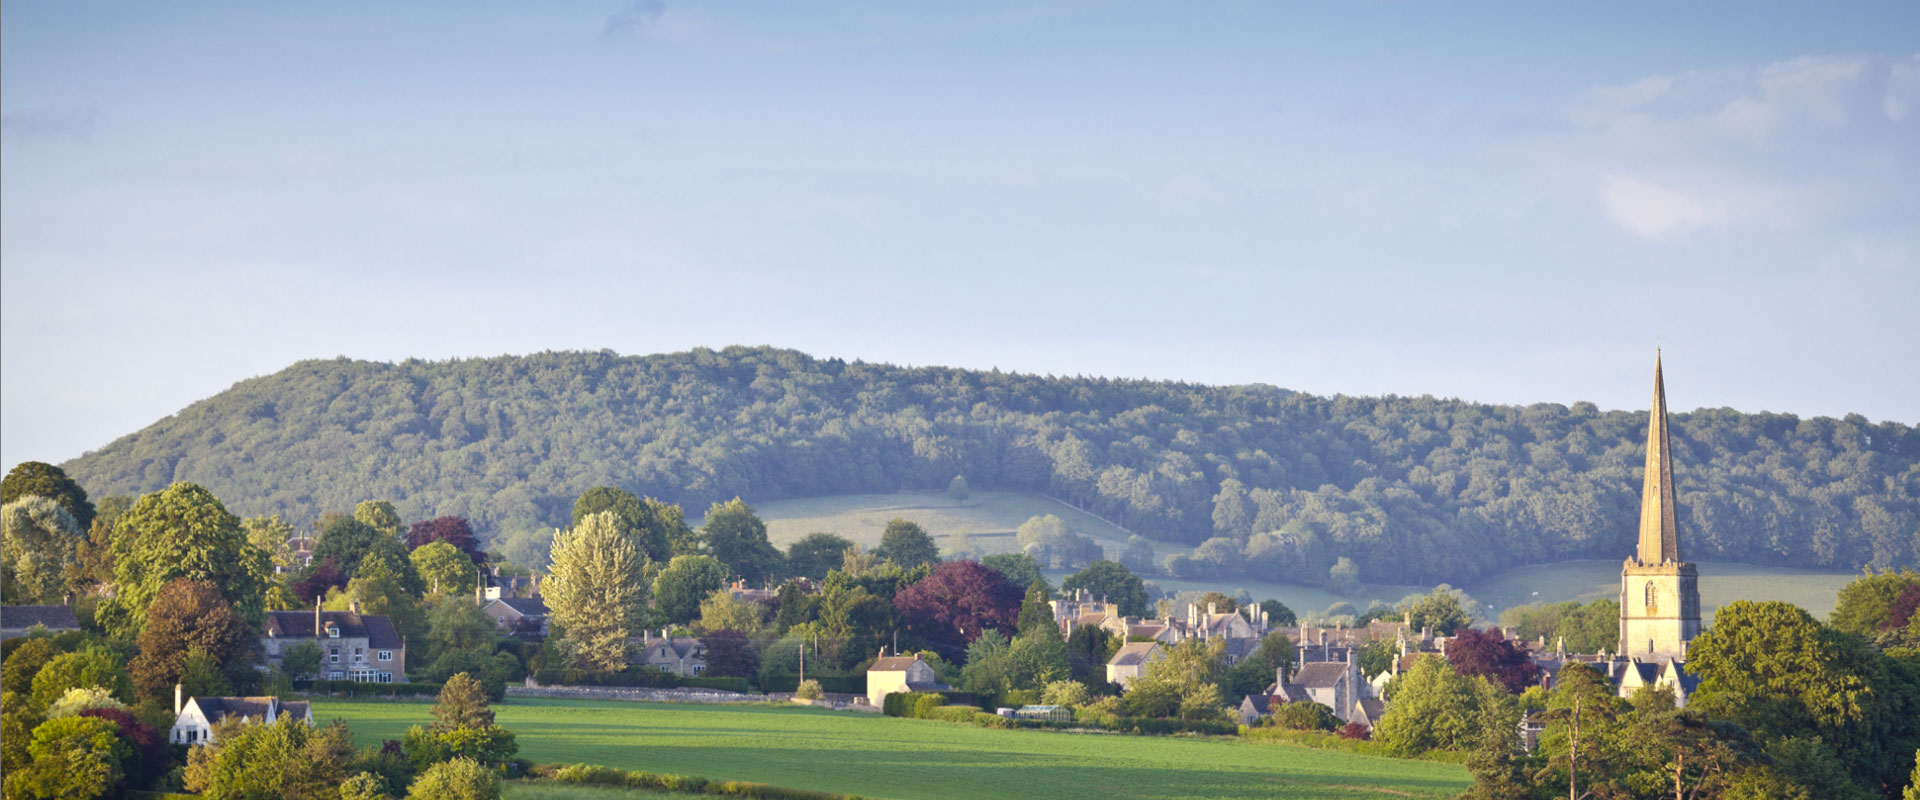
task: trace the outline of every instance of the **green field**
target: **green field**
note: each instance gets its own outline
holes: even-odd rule
[[[1225,739],[1149,737],[987,729],[940,722],[798,708],[763,706],[718,706],[524,699],[495,706],[499,724],[517,733],[522,756],[536,762],[585,763],[883,797],[974,798],[985,796],[1102,799],[1120,797],[1207,798],[1274,798],[1453,797],[1468,786],[1468,774],[1459,766]],[[428,703],[317,701],[316,721],[344,718],[362,746],[400,737],[408,725],[431,721]]]

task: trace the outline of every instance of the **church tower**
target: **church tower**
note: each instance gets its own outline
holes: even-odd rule
[[[1622,576],[1619,654],[1641,660],[1684,660],[1686,645],[1700,632],[1700,608],[1696,565],[1681,561],[1662,369],[1657,354],[1653,400],[1649,423],[1637,553],[1625,561]]]

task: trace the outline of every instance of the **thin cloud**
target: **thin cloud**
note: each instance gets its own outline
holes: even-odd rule
[[[630,38],[636,36],[659,21],[665,12],[664,0],[635,0],[621,10],[609,17],[604,23],[601,36],[606,39]]]
[[[90,141],[100,122],[101,114],[93,108],[31,108],[12,111],[0,115],[0,133],[19,141],[38,139],[81,143]]]

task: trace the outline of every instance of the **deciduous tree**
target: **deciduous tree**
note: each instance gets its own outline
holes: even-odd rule
[[[876,556],[909,569],[924,564],[938,563],[940,559],[938,547],[931,536],[917,524],[904,519],[896,518],[888,522],[879,547],[873,551]]]
[[[710,553],[735,575],[753,585],[757,586],[777,576],[781,569],[782,556],[767,539],[765,525],[745,502],[737,497],[725,503],[715,503],[709,508],[703,531]]]
[[[436,541],[413,550],[409,556],[410,562],[430,591],[435,591],[451,597],[468,597],[475,591],[479,577],[478,569],[473,561],[464,553],[447,541]]]
[[[10,504],[28,496],[38,496],[52,500],[72,516],[78,529],[84,531],[90,528],[96,511],[85,490],[59,467],[42,462],[29,461],[15,465],[0,482],[0,505]]]
[[[790,545],[787,556],[787,570],[790,575],[809,578],[815,581],[823,581],[828,572],[843,564],[845,554],[853,548],[854,543],[835,534],[815,532],[809,534]]]
[[[656,607],[669,623],[686,624],[698,617],[702,601],[727,585],[727,568],[712,556],[677,556],[655,577],[653,585]]]
[[[444,516],[414,523],[408,530],[406,544],[411,549],[417,549],[439,542],[443,542],[462,552],[476,565],[485,564],[486,558],[469,523],[465,518],[457,516]]]
[[[266,554],[248,542],[238,520],[206,489],[184,481],[143,497],[117,523],[115,543],[115,575],[118,594],[101,605],[101,623],[112,633],[131,639],[144,626],[147,607],[163,585],[175,578],[184,578],[204,582],[217,588],[241,617],[255,624],[263,617],[265,589],[273,574]]]
[[[604,671],[616,671],[626,666],[626,640],[637,628],[646,598],[642,577],[644,558],[630,535],[623,533],[612,513],[602,512],[590,515],[572,530],[557,534],[552,548],[550,577],[543,588],[551,619],[561,627],[571,648],[571,660],[575,666]]]
[[[1022,592],[998,573],[975,562],[960,561],[944,563],[925,578],[901,590],[893,600],[908,629],[938,652],[957,654],[989,627],[1006,631],[1015,630]]]
[[[1127,616],[1146,616],[1152,613],[1148,595],[1143,581],[1127,568],[1113,561],[1099,560],[1064,580],[1061,587],[1064,594],[1084,589],[1096,597],[1102,597],[1119,605],[1121,614]]]
[[[1498,630],[1482,630],[1469,628],[1459,631],[1447,648],[1447,659],[1457,672],[1463,675],[1484,677],[1511,693],[1516,694],[1539,682],[1540,668],[1529,656],[1511,643]]]
[[[37,495],[26,495],[0,507],[0,596],[15,604],[61,604],[72,591],[69,574],[76,564],[78,549],[85,539],[83,531],[73,516],[53,499]]]
[[[140,653],[129,665],[135,689],[141,697],[158,700],[169,698],[173,686],[181,681],[189,651],[198,648],[235,684],[253,678],[260,648],[257,629],[236,613],[230,604],[212,584],[182,578],[169,581],[158,593],[146,612],[148,621],[137,640]]]

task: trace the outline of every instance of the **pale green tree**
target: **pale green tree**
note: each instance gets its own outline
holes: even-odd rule
[[[290,541],[294,534],[293,526],[276,515],[270,516],[249,517],[242,520],[242,527],[249,542],[267,554],[272,564],[280,569],[292,566],[292,553]]]
[[[100,605],[99,621],[111,634],[130,639],[143,627],[147,605],[168,581],[182,577],[213,584],[242,616],[256,622],[262,617],[265,591],[272,574],[267,554],[248,542],[239,522],[209,491],[195,484],[180,481],[161,491],[142,496],[116,524],[114,542],[114,575],[118,594]]]
[[[471,594],[476,588],[479,574],[471,558],[454,546],[444,541],[437,541],[413,550],[409,558],[422,580],[430,590],[452,597],[464,597]]]
[[[727,589],[723,588],[713,592],[701,603],[699,625],[705,631],[734,630],[752,637],[765,626],[766,605],[736,597]]]
[[[3,595],[7,602],[22,604],[58,604],[69,591],[67,575],[76,558],[77,548],[86,539],[75,518],[51,498],[35,495],[27,495],[0,507],[0,566]]]
[[[401,518],[391,503],[384,500],[369,500],[358,503],[353,514],[353,518],[392,538],[399,539],[405,532],[405,526]]]
[[[551,573],[542,590],[553,622],[560,627],[565,638],[569,662],[576,667],[611,672],[626,667],[626,640],[638,627],[647,592],[642,577],[646,562],[632,536],[623,531],[618,519],[608,511],[588,515],[570,530],[557,532],[551,552]]]
[[[497,772],[470,758],[456,758],[432,765],[417,777],[411,786],[407,795],[408,800],[495,800],[501,796],[501,780]]]
[[[714,592],[725,588],[727,580],[726,567],[714,557],[696,556],[676,556],[654,579],[653,586],[656,606],[669,622],[680,624],[688,623],[699,615],[701,603]]]

